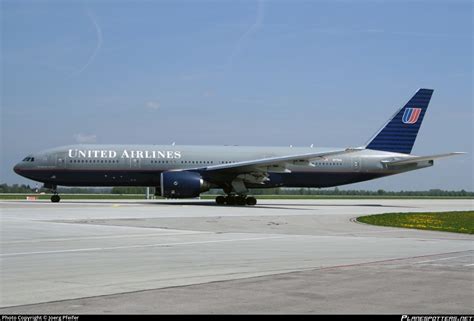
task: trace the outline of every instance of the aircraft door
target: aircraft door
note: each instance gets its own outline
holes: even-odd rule
[[[138,158],[131,158],[130,161],[130,168],[135,169],[140,168],[140,159]]]
[[[359,157],[352,157],[352,167],[353,171],[358,172],[361,170],[361,158]]]
[[[66,163],[64,155],[57,155],[56,164],[57,167],[60,168],[64,168]]]

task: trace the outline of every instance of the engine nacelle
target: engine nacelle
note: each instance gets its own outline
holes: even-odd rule
[[[163,172],[161,175],[161,196],[168,198],[187,198],[198,197],[200,193],[210,190],[210,184],[204,180],[199,173],[186,171],[170,171],[168,172]]]

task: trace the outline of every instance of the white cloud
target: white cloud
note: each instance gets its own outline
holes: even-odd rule
[[[151,110],[158,110],[160,107],[160,103],[157,101],[149,101],[146,103],[146,107]]]
[[[103,41],[102,32],[101,28],[95,16],[88,9],[87,14],[87,15],[93,24],[96,32],[97,41],[96,46],[86,62],[79,70],[74,73],[74,75],[78,76],[79,75],[91,64],[99,52],[102,46]]]
[[[206,91],[201,95],[206,98],[213,97],[216,95],[214,91],[212,90],[208,90]]]
[[[234,49],[229,58],[230,65],[232,66],[235,58],[238,56],[248,39],[254,34],[263,26],[264,18],[264,0],[257,0],[257,9],[255,22],[243,33],[234,46]]]
[[[96,143],[97,141],[97,136],[93,134],[87,134],[79,133],[74,135],[74,138],[77,143]]]

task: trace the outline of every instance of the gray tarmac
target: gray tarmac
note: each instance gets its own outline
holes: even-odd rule
[[[232,207],[218,206],[209,201],[64,201],[58,204],[42,201],[0,201],[0,313],[336,313],[474,313],[474,239],[472,235],[371,226],[355,222],[354,218],[360,215],[393,212],[473,210],[474,200],[261,200],[256,207]]]

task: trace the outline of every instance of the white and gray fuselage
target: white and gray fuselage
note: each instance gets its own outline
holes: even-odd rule
[[[269,147],[219,146],[136,145],[90,145],[86,144],[60,147],[29,155],[25,160],[16,165],[15,170],[18,174],[49,185],[80,186],[160,186],[160,174],[167,171],[186,170],[198,171],[211,183],[218,186],[232,178],[234,172],[231,168],[212,175],[206,175],[205,169],[217,165],[230,164],[257,159],[264,159],[289,155],[330,152],[336,148]],[[246,184],[250,187],[273,187],[277,186],[298,187],[327,187],[353,183],[430,166],[433,162],[418,163],[403,167],[393,168],[384,165],[383,161],[394,159],[405,159],[413,156],[404,154],[364,149],[341,155],[314,158],[307,162],[292,161],[283,167],[279,164],[266,167],[270,178],[265,184]]]

